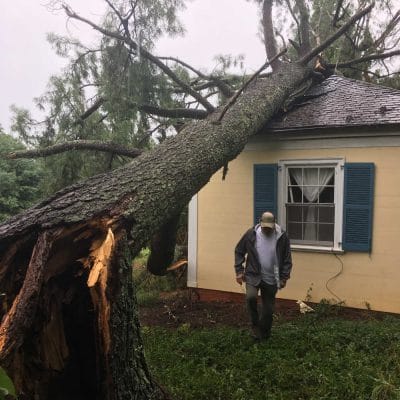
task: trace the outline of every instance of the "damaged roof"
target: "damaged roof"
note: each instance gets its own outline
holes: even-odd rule
[[[333,75],[322,82],[307,90],[292,109],[276,117],[265,127],[269,130],[278,131],[302,130],[320,128],[355,127],[366,126],[370,127],[400,124],[400,90],[394,89],[365,82]]]

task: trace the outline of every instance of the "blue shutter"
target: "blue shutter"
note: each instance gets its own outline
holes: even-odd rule
[[[344,212],[343,219],[343,249],[349,251],[371,252],[372,236],[373,201],[374,181],[374,164],[370,163],[346,163],[344,169]]]
[[[271,211],[276,217],[277,213],[277,176],[278,168],[277,164],[256,164],[254,167],[254,225],[259,222],[261,215],[264,211]]]

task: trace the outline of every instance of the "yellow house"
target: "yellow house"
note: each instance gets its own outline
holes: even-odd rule
[[[291,243],[293,262],[292,274],[286,288],[278,292],[278,299],[309,299],[314,302],[326,299],[345,302],[346,306],[400,313],[400,91],[342,77],[333,76],[308,91],[290,111],[276,118],[261,132],[252,138],[240,155],[230,163],[227,178],[222,181],[222,172],[215,174],[210,181],[192,200],[189,206],[189,255],[188,286],[208,291],[243,293],[241,288],[235,281],[233,249],[245,231],[256,223],[263,211],[269,210],[275,213],[278,222],[288,233]]]

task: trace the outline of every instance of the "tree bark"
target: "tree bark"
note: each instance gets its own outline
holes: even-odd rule
[[[264,37],[264,41],[266,53],[269,61],[271,59],[271,66],[274,71],[281,67],[282,63],[279,59],[274,59],[278,52],[275,36],[274,27],[272,16],[273,0],[263,0],[262,13],[262,20]]]
[[[164,142],[153,150],[143,154],[127,165],[109,173],[96,176],[60,191],[52,197],[0,226],[0,292],[6,294],[7,302],[3,303],[3,314],[8,311],[28,277],[27,271],[33,248],[40,233],[57,228],[58,235],[53,244],[43,270],[43,281],[39,304],[30,328],[24,327],[26,333],[22,342],[6,359],[4,365],[13,378],[22,398],[59,399],[149,399],[162,397],[148,372],[144,358],[130,272],[126,232],[129,238],[129,250],[133,257],[164,223],[173,218],[208,181],[212,175],[241,152],[250,136],[256,134],[301,84],[311,76],[311,70],[299,64],[286,64],[268,78],[255,80],[227,111],[222,121],[217,122],[218,110],[206,119],[188,124],[180,133]]]

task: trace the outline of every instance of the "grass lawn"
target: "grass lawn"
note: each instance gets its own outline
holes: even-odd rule
[[[319,318],[315,315],[308,315],[293,321],[275,324],[272,337],[268,342],[254,345],[247,331],[230,327],[194,330],[186,323],[176,330],[148,327],[143,329],[147,360],[156,379],[164,386],[174,399],[243,400],[358,400],[400,400],[400,318],[388,317],[382,320],[352,321]]]

